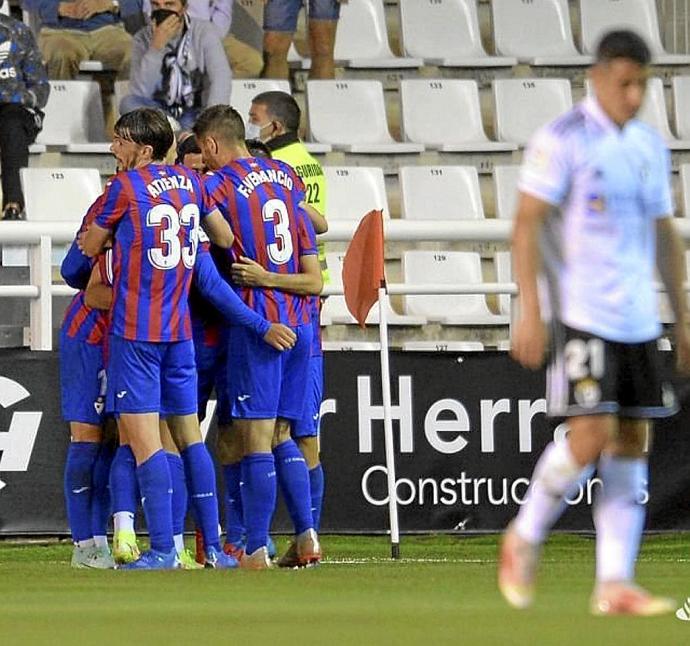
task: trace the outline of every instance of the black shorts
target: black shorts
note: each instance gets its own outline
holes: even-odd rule
[[[636,419],[667,417],[677,413],[678,407],[672,384],[664,378],[656,340],[640,343],[624,343],[609,341],[592,334],[574,329],[557,322],[552,325],[551,356],[547,371],[547,414],[556,417],[571,417],[584,415],[607,414]]]

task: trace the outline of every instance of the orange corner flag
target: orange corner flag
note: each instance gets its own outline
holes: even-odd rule
[[[378,289],[385,284],[384,263],[384,244],[382,210],[372,210],[361,220],[345,254],[342,275],[345,300],[349,311],[357,320],[361,327],[365,327],[365,321],[371,308],[378,299]]]

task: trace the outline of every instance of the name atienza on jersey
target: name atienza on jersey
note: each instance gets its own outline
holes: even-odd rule
[[[164,176],[156,179],[146,185],[146,189],[153,198],[158,198],[160,194],[166,191],[175,189],[182,190],[186,190],[193,193],[194,191],[190,178],[183,175],[174,175],[170,176]]]

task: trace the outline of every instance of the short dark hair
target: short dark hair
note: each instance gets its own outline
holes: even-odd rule
[[[230,144],[244,143],[245,137],[245,128],[243,119],[235,109],[228,105],[215,105],[207,108],[201,112],[194,125],[193,132],[198,140],[207,135],[212,134]]]
[[[596,62],[599,63],[609,62],[617,58],[622,58],[630,60],[642,66],[646,66],[650,64],[651,60],[651,54],[648,46],[642,37],[630,30],[614,30],[605,33],[599,42],[596,51]]]
[[[268,113],[272,120],[276,120],[282,124],[286,132],[296,132],[299,128],[301,116],[301,110],[295,99],[288,93],[280,91],[268,91],[259,94],[252,99],[252,103],[265,105]]]
[[[268,158],[272,158],[272,154],[269,148],[265,143],[258,139],[249,139],[245,141],[247,149],[251,156],[255,157]]]
[[[150,108],[139,108],[123,115],[119,118],[114,127],[115,134],[125,139],[140,145],[149,145],[153,148],[152,160],[163,160],[174,142],[174,135],[167,117],[161,110]]]
[[[201,151],[195,136],[191,133],[177,144],[176,156],[176,164],[182,164],[186,155],[189,154],[199,154]]]

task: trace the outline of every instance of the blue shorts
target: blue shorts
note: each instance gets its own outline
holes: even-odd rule
[[[300,419],[294,421],[291,433],[294,438],[305,437],[315,437],[319,435],[320,417],[320,410],[323,394],[323,355],[314,355],[310,357],[309,370],[309,381],[305,398],[305,404],[303,415]]]
[[[268,0],[264,8],[264,30],[276,32],[296,32],[299,10],[306,4],[306,0]],[[340,3],[336,0],[308,0],[308,19],[337,21],[340,13]]]
[[[302,418],[307,388],[312,330],[310,324],[293,328],[297,336],[296,345],[291,349],[280,352],[265,343],[254,331],[243,327],[233,326],[230,331],[228,355],[228,387],[233,419],[273,419],[278,417],[293,420]]]
[[[205,420],[207,404],[212,392],[215,388],[217,403],[216,412],[218,424],[230,424],[232,417],[227,392],[227,337],[222,338],[218,345],[210,346],[195,337],[194,342],[196,368],[198,376],[197,398],[198,404],[198,416],[200,421]]]
[[[108,371],[108,409],[118,414],[129,413],[133,414],[159,412],[162,418],[171,415],[189,415],[197,413],[197,380],[193,342],[189,340],[177,342],[159,343],[129,340],[113,335],[110,339],[110,349]]]
[[[60,360],[61,411],[63,419],[68,422],[78,422],[96,425],[100,425],[104,422],[106,390],[107,385],[102,344],[89,344],[84,341],[72,339],[61,331],[60,336]]]

